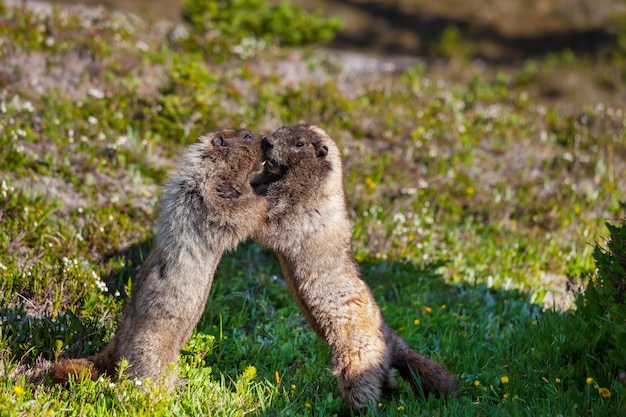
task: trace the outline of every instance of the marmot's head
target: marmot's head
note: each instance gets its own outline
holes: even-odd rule
[[[223,129],[207,133],[200,137],[198,142],[190,146],[179,164],[179,168],[172,173],[170,179],[165,188],[165,192],[162,198],[162,206],[176,206],[184,200],[198,197],[207,193],[214,192],[218,183],[226,182],[232,185],[243,184],[249,184],[251,176],[258,174],[262,171],[261,146],[262,135],[252,133],[246,130]],[[205,204],[203,199],[198,198],[198,204]]]
[[[326,182],[333,173],[341,174],[341,161],[338,148],[334,142],[324,130],[315,125],[301,124],[292,126],[283,126],[262,140],[261,144],[264,167],[262,174],[253,178],[252,184],[257,190],[263,189],[270,184],[282,180],[289,181],[290,186],[295,186],[294,180],[310,187],[315,187],[315,183]]]
[[[261,151],[260,146],[263,136],[246,130],[223,129],[210,132],[205,134],[199,138],[199,142],[191,147],[183,163],[185,165],[189,165],[199,168],[205,165],[209,171],[226,169],[227,171],[238,172],[245,172],[260,171],[261,167]]]

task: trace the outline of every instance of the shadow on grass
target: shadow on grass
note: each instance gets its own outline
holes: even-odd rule
[[[477,381],[501,395],[511,389],[534,390],[548,381],[563,379],[563,388],[571,386],[572,395],[580,395],[579,381],[587,374],[598,378],[603,386],[609,386],[613,370],[607,370],[593,350],[598,348],[589,340],[583,323],[570,313],[543,310],[542,306],[532,303],[529,293],[468,283],[452,284],[446,282],[440,273],[441,263],[381,262],[362,262],[360,266],[364,279],[371,288],[388,323],[415,350],[443,364],[458,375],[460,384],[459,401],[470,401],[478,396],[496,406],[500,400],[490,399],[491,392],[477,389]],[[216,340],[211,352],[183,352],[183,361],[201,354],[204,366],[215,367],[221,374],[234,378],[249,365],[257,366],[261,380],[273,381],[276,375],[314,392],[320,402],[331,392],[336,399],[338,394],[335,378],[329,373],[330,361],[329,350],[305,322],[281,277],[280,267],[273,254],[254,243],[247,243],[222,258],[204,314],[196,330]],[[48,317],[36,318],[24,316],[19,308],[7,308],[0,308],[2,337],[13,361],[32,364],[39,355],[53,360],[56,341],[60,340],[69,347],[64,353],[65,357],[93,354],[101,350],[108,333],[112,334],[113,328],[105,329],[92,319],[81,317],[80,309],[53,319]],[[106,258],[122,257],[135,268],[146,255],[150,242],[140,242]],[[403,382],[391,398],[395,401],[405,401],[413,397],[409,385]],[[130,278],[127,266],[111,271],[107,279],[111,284]],[[512,384],[503,386],[499,379],[505,374]]]

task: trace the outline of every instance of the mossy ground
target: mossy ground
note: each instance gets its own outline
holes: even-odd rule
[[[233,46],[224,39],[200,38],[178,26],[92,9],[75,12],[59,7],[46,14],[6,5],[0,9],[0,405],[1,415],[331,415],[347,412],[331,375],[329,350],[307,325],[285,286],[273,254],[250,242],[223,259],[203,318],[180,358],[181,375],[188,382],[172,396],[139,388],[131,380],[75,381],[68,389],[25,379],[40,359],[94,354],[110,339],[137,270],[150,249],[158,191],[181,150],[204,131],[229,125],[268,133],[279,126],[303,121],[320,124],[340,143],[345,163],[345,185],[353,222],[357,260],[389,323],[414,346],[459,373],[461,392],[452,399],[414,399],[405,383],[367,415],[625,415],[626,405],[623,380],[626,363],[604,358],[592,339],[593,329],[577,316],[551,307],[568,307],[566,285],[593,271],[592,246],[606,235],[605,221],[622,217],[626,188],[626,116],[617,98],[624,97],[624,52],[620,32],[596,54],[561,51],[534,57],[513,68],[505,65],[478,72],[461,39],[452,33],[439,40],[439,50],[447,51],[449,67],[427,61],[382,61],[356,55],[309,48],[292,49],[243,37]],[[598,93],[570,97],[559,81],[573,72],[582,87]]]

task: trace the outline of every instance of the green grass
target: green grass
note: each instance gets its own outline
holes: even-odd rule
[[[594,101],[557,102],[544,100],[542,80],[558,76],[567,64],[588,78],[624,61],[623,49],[599,52],[600,56],[549,56],[524,63],[519,71],[506,69],[459,84],[443,79],[427,65],[417,65],[397,74],[354,75],[337,80],[337,64],[315,49],[282,48],[279,29],[242,57],[238,50],[214,52],[196,31],[179,40],[152,22],[99,13],[73,15],[61,9],[41,16],[21,8],[0,7],[0,68],[0,112],[0,415],[336,415],[349,413],[338,393],[327,346],[317,337],[293,302],[273,254],[250,242],[223,258],[204,315],[179,359],[180,375],[186,382],[172,396],[125,378],[73,382],[66,388],[27,379],[42,360],[95,354],[110,340],[137,270],[150,250],[158,191],[182,149],[204,131],[230,125],[268,133],[282,124],[317,122],[336,138],[343,152],[347,198],[354,225],[356,257],[390,325],[414,347],[441,362],[460,376],[460,393],[451,399],[414,399],[406,383],[365,415],[405,416],[430,415],[626,415],[625,360],[613,357],[588,315],[550,308],[553,294],[565,294],[567,282],[575,283],[594,275],[593,245],[606,237],[605,220],[623,217],[626,195],[626,119],[622,109]],[[442,48],[453,55],[459,37],[451,32]],[[615,95],[623,94],[623,72],[612,77]],[[612,330],[605,316],[595,312],[593,318]],[[242,31],[231,38],[235,43],[251,34]],[[603,397],[598,388],[609,389],[610,397]],[[218,44],[231,47],[225,37]]]

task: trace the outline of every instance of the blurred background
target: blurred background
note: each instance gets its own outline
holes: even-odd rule
[[[609,41],[624,23],[626,15],[626,2],[622,0],[476,0],[471,2],[460,0],[291,0],[291,4],[297,4],[310,11],[320,11],[325,17],[338,16],[344,23],[344,28],[331,45],[338,48],[351,48],[386,54],[404,54],[426,56],[436,56],[446,52],[437,45],[443,36],[453,37],[457,31],[465,40],[474,43],[472,50],[465,53],[500,62],[511,62],[557,49],[572,48],[578,51],[592,51],[600,45]],[[130,11],[176,21],[181,19],[182,1],[162,0],[62,0],[58,3],[80,3],[90,5],[103,5],[108,8]]]
[[[527,87],[530,92],[551,102],[560,108],[570,109],[581,102],[598,101],[619,105],[625,101],[623,84],[624,74],[621,63],[626,53],[626,0],[478,0],[470,2],[458,0],[312,0],[293,0],[289,2],[326,17],[338,17],[342,22],[342,28],[324,48],[351,51],[388,58],[413,57],[427,63],[430,76],[467,84],[476,74],[489,79],[504,71],[522,81],[530,76]],[[156,0],[62,0],[58,3],[78,3],[134,12],[144,16],[183,22],[184,1]],[[545,72],[546,62],[554,68]],[[541,70],[537,69],[537,61],[542,61]]]

